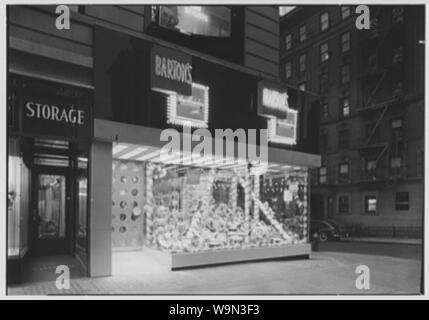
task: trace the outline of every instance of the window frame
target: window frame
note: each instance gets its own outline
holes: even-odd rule
[[[286,51],[291,49],[292,47],[292,34],[290,33],[288,34],[286,34],[285,39],[285,49]]]
[[[340,129],[338,132],[338,149],[340,150],[344,150],[349,148],[350,146],[350,129]],[[347,134],[347,141],[346,145],[343,145],[344,142],[342,142],[342,135],[344,135]]]
[[[349,193],[341,193],[337,194],[337,202],[336,200],[337,206],[337,210],[336,210],[338,215],[342,215],[351,214],[351,194]],[[341,198],[346,198],[347,200],[347,211],[342,211],[341,208],[341,204],[340,202]]]
[[[319,52],[319,59],[321,63],[325,63],[325,62],[329,61],[330,56],[329,53],[329,43],[328,41],[321,44],[320,43]],[[326,44],[326,51],[322,51],[322,49]],[[325,60],[324,57],[324,56],[326,56]]]
[[[304,53],[300,55],[299,54],[298,61],[298,69],[299,73],[302,73],[306,71],[307,69],[307,55],[308,54]],[[303,58],[303,61],[300,60]],[[302,68],[303,65],[303,70]]]
[[[318,176],[318,180],[319,184],[327,184],[328,179],[327,181],[328,172],[327,167],[328,166],[324,165],[320,167],[318,173],[319,173]],[[321,172],[323,168],[325,172],[322,176]],[[324,177],[324,181],[322,183],[321,178],[322,177]]]
[[[306,24],[301,25],[298,29],[298,38],[300,43],[302,43],[306,41],[307,39],[307,28]],[[302,34],[302,29],[304,29],[304,31]]]
[[[342,118],[346,118],[351,116],[351,109],[350,102],[350,98],[349,96],[345,96],[340,99],[340,115]],[[348,114],[346,114],[344,113],[345,107],[344,102],[347,101],[348,101],[348,107],[347,105],[348,110]]]
[[[292,77],[292,63],[291,61],[287,61],[285,64],[285,79],[288,79]],[[289,75],[288,73],[289,70]]]
[[[351,33],[349,31],[345,31],[347,32],[342,33],[340,37],[341,51],[341,53],[346,53],[350,51],[351,49]],[[344,38],[347,34],[348,35],[348,39],[345,41],[344,42]],[[345,44],[348,44],[348,47],[346,49],[344,48]]]
[[[351,10],[350,6],[341,6],[341,19],[344,20],[345,20],[351,16]],[[345,10],[343,9],[346,9],[347,15],[344,14]]]
[[[350,164],[348,161],[345,161],[338,163],[338,182],[342,182],[347,181],[350,179]],[[341,168],[346,165],[347,171],[346,173],[342,173],[341,170]]]
[[[321,13],[319,21],[320,23],[320,31],[322,32],[328,29],[329,29],[330,25],[329,16],[329,11],[324,11],[326,12]],[[326,16],[326,19],[323,18]]]
[[[395,211],[409,211],[410,209],[410,192],[408,191],[397,191],[395,194]],[[398,195],[401,194],[406,194],[406,200],[398,201]]]
[[[376,193],[372,193],[368,192],[363,194],[363,212],[365,215],[372,216],[377,216],[378,214],[378,194]],[[373,211],[369,211],[369,202],[367,202],[368,198],[375,198],[376,203],[375,204],[375,210]]]
[[[350,83],[351,79],[351,67],[349,63],[345,64],[343,64],[340,69],[340,81],[341,85],[346,85]],[[345,81],[344,78],[345,80],[345,72],[344,74],[343,70],[348,70],[348,76]]]

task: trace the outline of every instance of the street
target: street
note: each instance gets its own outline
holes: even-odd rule
[[[9,288],[9,295],[82,294],[199,294],[256,294],[306,294],[418,294],[420,287],[420,258],[421,246],[415,245],[381,244],[344,242],[321,243],[320,251],[312,254],[311,259],[305,260],[300,259],[253,262],[171,271],[154,261],[132,262],[129,252],[115,253],[114,276],[99,278],[76,278],[70,280],[70,289],[58,290],[55,286],[55,274],[52,275],[52,280],[15,286]],[[370,273],[370,290],[358,290],[355,284],[357,276],[355,268],[360,265],[368,266]]]
[[[320,251],[327,252],[337,252],[350,253],[372,255],[376,255],[400,258],[420,260],[422,256],[422,245],[391,244],[385,243],[354,242],[340,241],[333,241],[320,244]]]

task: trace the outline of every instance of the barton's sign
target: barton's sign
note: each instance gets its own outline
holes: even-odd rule
[[[296,144],[297,140],[296,131],[297,133],[297,110],[289,108],[289,104],[288,99],[289,97],[285,86],[281,84],[264,80],[263,80],[258,83],[258,114],[268,119],[267,123],[269,134],[269,141],[284,144],[288,144],[292,145]]]
[[[192,58],[191,56],[178,51],[157,45],[153,45],[151,53],[151,86],[152,90],[164,92],[174,92],[188,96],[192,94]]]

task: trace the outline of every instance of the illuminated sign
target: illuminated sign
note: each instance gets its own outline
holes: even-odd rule
[[[175,125],[196,127],[203,128],[208,128],[209,98],[209,87],[200,84],[192,83],[192,91],[190,97],[175,93],[170,93],[167,102],[167,122]]]
[[[283,85],[263,80],[258,83],[258,113],[259,115],[267,118],[268,123],[269,141],[276,143],[293,145],[297,143],[297,139],[296,135],[297,131],[297,123],[298,111],[290,108],[289,109],[288,96],[286,89]]]
[[[192,89],[192,58],[191,56],[175,50],[163,47],[157,45],[153,45],[151,53],[151,86],[152,90],[171,93],[172,92],[176,92],[185,95],[191,95]]]

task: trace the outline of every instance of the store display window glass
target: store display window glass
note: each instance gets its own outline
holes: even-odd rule
[[[307,243],[307,168],[280,165],[254,167],[245,161],[236,159],[229,163],[204,161],[191,165],[184,165],[185,160],[179,163],[173,156],[167,161],[157,162],[150,149],[132,157],[143,161],[131,161],[114,157],[112,168],[112,234],[113,248],[124,249],[147,248],[170,253],[192,253],[216,250],[236,249]],[[125,150],[118,153],[125,154]]]
[[[200,35],[216,37],[231,37],[231,12],[230,8],[222,6],[160,6],[159,24],[163,27],[183,33],[193,35]]]

